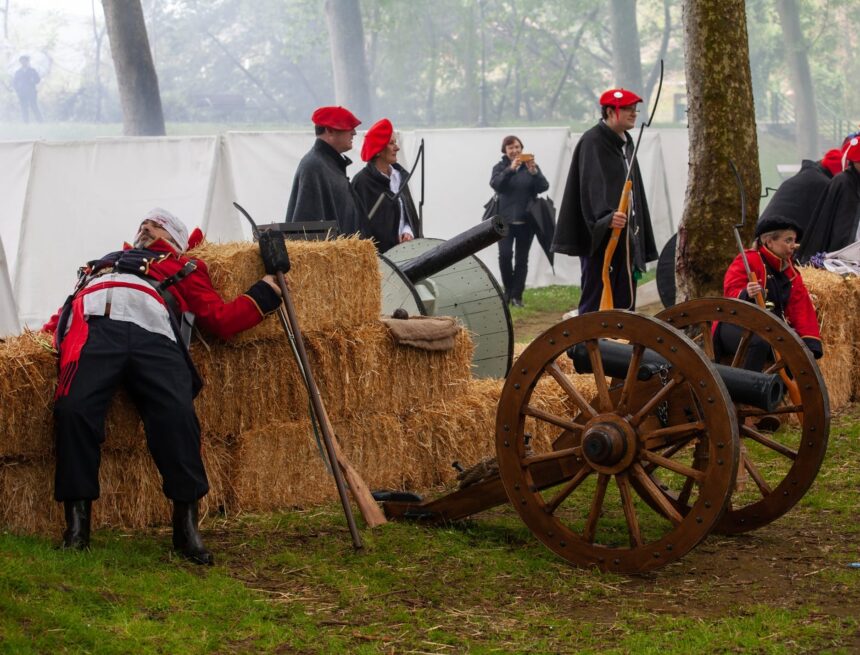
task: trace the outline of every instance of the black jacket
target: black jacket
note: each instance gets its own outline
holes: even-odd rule
[[[289,203],[286,213],[286,222],[317,221],[336,221],[340,234],[352,234],[358,232],[363,219],[363,209],[356,199],[345,171],[351,160],[341,155],[323,140],[317,138],[312,148],[301,160],[294,176]]]
[[[820,199],[826,191],[828,185],[833,176],[830,172],[818,162],[809,160],[803,160],[799,172],[781,184],[770,201],[761,214],[759,221],[771,216],[783,216],[791,219],[795,222],[805,231],[810,223],[817,205]]]
[[[498,214],[502,216],[504,224],[509,224],[513,222],[528,222],[529,218],[527,210],[529,204],[538,194],[548,190],[549,184],[540,169],[533,176],[528,170],[525,164],[521,165],[515,172],[510,168],[511,160],[506,156],[502,156],[501,161],[494,166],[491,176],[490,185],[498,195]]]
[[[817,253],[837,251],[857,240],[858,221],[860,223],[860,174],[853,166],[833,177],[828,186],[816,209],[811,222],[802,239],[797,260],[803,263]]]
[[[610,225],[612,216],[617,209],[626,177],[625,156],[629,161],[635,144],[628,133],[626,143],[602,121],[583,134],[575,148],[559,212],[552,248],[553,252],[578,256],[597,256],[605,250],[611,230]],[[619,248],[626,246],[628,232],[633,243],[632,262],[637,269],[644,271],[646,262],[657,260],[658,256],[638,161],[633,163],[633,202],[634,212],[623,232]]]
[[[363,237],[374,239],[377,248],[382,254],[399,243],[400,207],[404,209],[407,221],[415,237],[423,237],[422,226],[407,184],[398,201],[391,200],[390,178],[381,173],[373,162],[369,163],[353,177],[352,186],[354,191],[365,211],[360,227],[360,233]],[[401,176],[401,183],[409,173],[397,163],[393,164]],[[382,193],[384,197],[372,218],[367,218]]]

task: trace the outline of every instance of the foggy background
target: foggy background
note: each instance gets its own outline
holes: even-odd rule
[[[594,123],[599,93],[616,84],[639,90],[646,99],[655,85],[655,64],[662,56],[667,71],[656,124],[682,126],[685,121],[684,51],[680,0],[359,0],[360,21],[347,19],[334,39],[322,0],[141,0],[155,63],[168,134],[216,133],[230,129],[308,129],[311,111],[322,104],[346,104],[368,125],[383,115],[392,119],[397,128],[566,125],[576,129]],[[0,139],[69,139],[122,133],[122,118],[101,3],[97,0],[0,0],[0,54],[6,63],[0,91]],[[836,144],[860,122],[859,3],[853,0],[749,0],[747,15],[757,119],[761,130],[781,141],[794,142],[796,105],[813,99],[816,125],[801,126],[801,131],[818,130],[817,152],[797,152],[810,157]],[[23,124],[11,81],[21,54],[28,54],[43,78],[38,90],[44,124]],[[792,74],[798,55],[808,61],[812,85]],[[800,39],[787,26],[786,7],[795,13]],[[335,90],[337,75],[346,75],[351,88]],[[334,13],[353,3],[331,0]],[[332,56],[332,43],[341,46],[339,57]]]

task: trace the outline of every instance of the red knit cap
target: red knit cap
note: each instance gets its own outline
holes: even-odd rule
[[[820,162],[822,166],[828,170],[833,175],[835,175],[842,171],[842,151],[839,149],[831,149],[825,153]]]
[[[630,91],[622,88],[617,89],[610,89],[603,93],[600,98],[600,105],[614,107],[616,110],[620,107],[630,106],[643,101],[641,97]]]
[[[373,125],[365,134],[361,152],[361,159],[366,162],[371,160],[375,156],[381,152],[389,144],[393,131],[393,126],[389,119],[383,117]]]
[[[842,157],[843,171],[847,166],[847,162],[860,162],[860,137],[855,136],[848,141],[843,151]]]
[[[340,106],[327,106],[316,109],[313,113],[311,119],[314,125],[329,128],[333,130],[345,131],[355,129],[361,122],[350,111]]]

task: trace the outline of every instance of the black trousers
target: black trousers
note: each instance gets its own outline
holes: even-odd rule
[[[719,323],[716,329],[714,343],[717,357],[733,355],[737,352],[744,330],[738,326],[727,323]],[[761,336],[753,335],[749,340],[745,358],[741,368],[753,371],[763,371],[768,360],[772,358],[771,346]]]
[[[143,421],[148,446],[163,481],[163,491],[168,498],[182,502],[194,502],[207,493],[208,483],[200,453],[200,427],[194,410],[191,374],[180,346],[164,336],[150,332],[132,323],[90,316],[88,339],[82,351],[78,369],[67,396],[57,399],[54,409],[56,432],[56,458],[55,497],[57,501],[96,499],[100,493],[98,476],[104,432],[105,415],[115,391],[121,385],[125,386],[136,405]]]
[[[601,297],[603,290],[602,272],[604,257],[602,252],[596,256],[580,256],[581,274],[581,295],[577,313],[582,314],[599,310]],[[610,279],[614,308],[623,309],[635,309],[636,289],[636,280],[632,280],[632,299],[631,295],[631,283],[627,269],[626,256],[623,244],[618,245],[611,261]]]
[[[535,235],[534,228],[530,223],[523,224],[509,225],[509,233],[498,242],[499,258],[499,265],[503,286],[508,299],[522,299],[528,270],[528,261],[530,248]]]

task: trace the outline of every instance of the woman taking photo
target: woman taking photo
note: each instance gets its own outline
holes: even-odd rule
[[[527,273],[529,251],[535,234],[534,226],[527,210],[531,201],[550,187],[535,161],[533,155],[523,153],[523,144],[517,136],[510,135],[503,138],[501,150],[503,156],[493,169],[489,185],[496,191],[498,202],[497,212],[509,229],[508,235],[499,242],[499,264],[506,302],[518,307],[523,307],[522,299]]]

